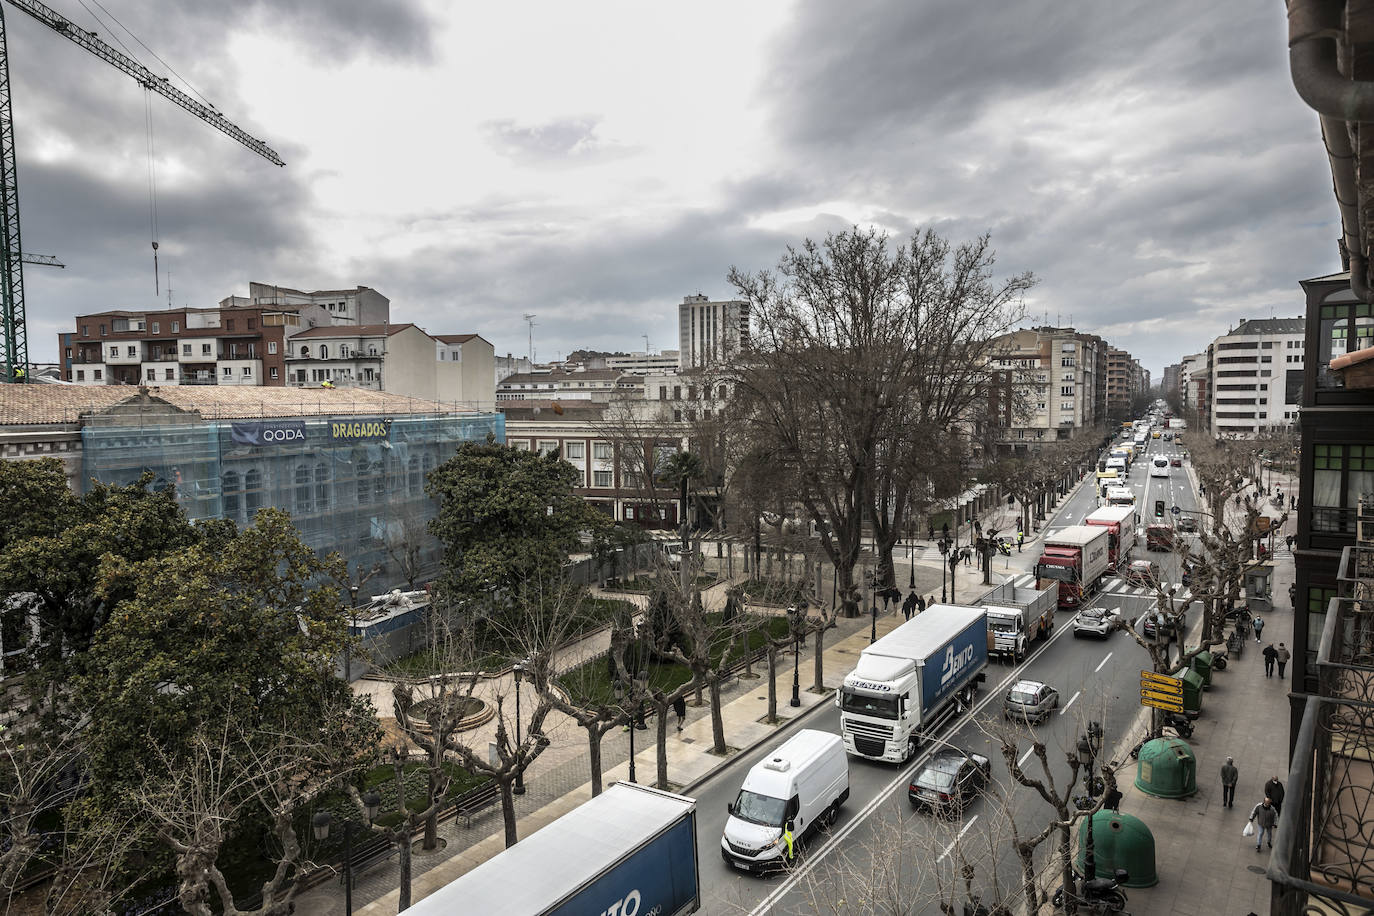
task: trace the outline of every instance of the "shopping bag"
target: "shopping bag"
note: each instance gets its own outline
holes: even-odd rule
[[[1243,837],[1249,837],[1254,835],[1255,831],[1254,823],[1251,821],[1247,821],[1246,825],[1243,830]]]

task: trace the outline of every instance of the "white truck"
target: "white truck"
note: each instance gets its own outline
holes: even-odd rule
[[[845,678],[835,700],[841,711],[841,734],[848,754],[891,762],[904,762],[914,756],[923,738],[933,733],[940,725],[972,705],[977,682],[985,681],[989,639],[984,608],[945,604],[935,604],[864,649],[856,666]]]
[[[998,586],[983,598],[991,641],[988,654],[1011,658],[1015,663],[1025,658],[1031,643],[1047,635],[1052,630],[1058,601],[1058,584],[1044,589],[1018,587],[1011,581]]]
[[[1171,418],[1168,422],[1168,428],[1171,430],[1183,430],[1187,428],[1186,420],[1179,418]]]
[[[1084,525],[1102,527],[1109,531],[1109,561],[1112,568],[1119,568],[1130,561],[1133,548],[1137,544],[1138,512],[1135,505],[1111,505],[1100,507],[1085,518]]]

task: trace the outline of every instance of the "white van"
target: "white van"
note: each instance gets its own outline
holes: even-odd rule
[[[1106,470],[1115,470],[1120,478],[1124,478],[1128,476],[1129,470],[1127,458],[1119,455],[1114,455],[1106,460]]]
[[[1116,487],[1108,487],[1106,496],[1107,502],[1111,505],[1134,505],[1136,501],[1134,491],[1129,487],[1118,486]]]
[[[791,864],[801,841],[814,830],[832,823],[849,794],[848,758],[840,735],[804,728],[748,771],[735,802],[728,806],[729,815],[721,841],[721,855],[727,864],[745,871],[762,871]],[[783,832],[789,824],[793,837],[793,853],[789,859]]]
[[[1157,477],[1168,478],[1170,475],[1170,465],[1168,457],[1157,456],[1151,460],[1150,477]]]

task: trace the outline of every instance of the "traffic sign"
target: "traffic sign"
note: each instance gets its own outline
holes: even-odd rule
[[[1140,692],[1142,700],[1147,699],[1151,699],[1169,703],[1182,704],[1183,700],[1181,696],[1172,694],[1165,691],[1142,688]]]
[[[1178,505],[1174,505],[1171,509],[1172,514],[1176,516],[1180,514],[1182,510]]]
[[[1183,689],[1183,683],[1182,679],[1145,670],[1141,670],[1141,689],[1148,689],[1171,693],[1181,696]]]
[[[1175,702],[1168,702],[1161,700],[1152,698],[1142,697],[1141,702],[1142,706],[1147,706],[1170,712],[1183,713],[1184,709],[1181,701]]]

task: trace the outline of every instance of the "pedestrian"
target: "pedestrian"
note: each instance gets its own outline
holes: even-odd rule
[[[928,599],[924,598],[923,596],[918,598],[917,607],[917,614],[922,613],[929,605],[934,603],[934,597],[933,595]]]
[[[1022,552],[1023,543],[1025,538],[1024,531],[1018,529],[1017,534],[1017,549],[1018,553]]]
[[[910,620],[917,606],[919,597],[915,591],[909,593],[902,605],[902,610],[904,615],[904,619],[908,621]]]
[[[1223,808],[1233,808],[1235,791],[1238,779],[1238,770],[1234,765],[1233,758],[1228,756],[1225,763],[1221,768],[1221,780],[1223,788]]]
[[[1258,615],[1256,615],[1252,622],[1253,631],[1257,643],[1261,642],[1261,636],[1265,623],[1262,617]]]
[[[933,523],[928,525],[928,539],[934,542],[935,538],[935,533]]]
[[[973,527],[976,535],[981,537],[982,532],[982,528],[981,523],[976,517],[973,521]]]
[[[685,697],[680,695],[674,699],[672,706],[673,710],[677,717],[677,732],[681,733],[683,731],[687,713]]]
[[[964,547],[960,549],[959,557],[967,565],[971,565],[971,559],[972,553],[970,547]]]
[[[1281,814],[1281,810],[1285,794],[1284,787],[1277,774],[1264,784],[1264,793],[1269,798],[1273,805],[1276,817]]]
[[[1273,676],[1277,657],[1277,652],[1272,643],[1265,647],[1262,654],[1264,659],[1265,677],[1269,678]]]
[[[1289,587],[1288,592],[1290,603],[1296,612],[1296,605],[1297,593],[1296,584],[1292,583]]]
[[[1286,666],[1291,656],[1290,652],[1281,641],[1276,652],[1276,657],[1279,679],[1284,679]]]
[[[1103,802],[1103,807],[1119,814],[1119,806],[1123,796],[1119,790],[1115,785],[1104,795]]]
[[[1285,540],[1286,546],[1290,553],[1292,552],[1294,538],[1294,534],[1289,534],[1285,536]],[[1290,590],[1292,587],[1290,585]]]
[[[1272,848],[1273,831],[1277,821],[1277,812],[1273,806],[1271,798],[1267,796],[1253,808],[1249,819],[1258,829],[1256,833],[1256,852],[1261,848],[1261,842],[1267,838],[1269,847]]]

